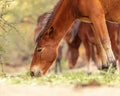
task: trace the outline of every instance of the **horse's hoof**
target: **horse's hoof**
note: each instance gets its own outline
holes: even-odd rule
[[[108,65],[106,66],[107,65],[102,65],[102,70],[106,70],[110,67]]]
[[[114,56],[109,55],[108,58],[109,64],[112,64],[112,67],[116,68],[116,64],[117,66],[116,61],[114,57]]]
[[[88,75],[91,75],[93,73],[91,72],[87,72]]]
[[[102,64],[98,64],[100,65],[98,66],[97,67],[98,70],[102,70]]]
[[[102,70],[102,67],[98,67],[98,70]]]
[[[114,68],[118,68],[117,67],[116,61],[113,61],[112,63],[112,67]]]

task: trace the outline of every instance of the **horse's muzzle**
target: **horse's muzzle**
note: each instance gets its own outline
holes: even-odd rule
[[[40,72],[35,72],[31,71],[30,74],[31,77],[41,77],[41,72],[39,71]]]

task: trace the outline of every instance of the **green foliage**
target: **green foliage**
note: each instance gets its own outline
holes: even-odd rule
[[[96,73],[92,73],[94,74],[89,75],[84,71],[78,72],[72,71],[74,72],[65,72],[61,74],[56,75],[54,74],[49,74],[46,76],[45,76],[38,78],[33,78],[29,76],[29,72],[25,72],[27,73],[20,75],[22,74],[16,74],[12,75],[8,74],[0,74],[0,83],[1,83],[5,82],[3,83],[16,84],[21,84],[36,85],[45,85],[43,84],[48,85],[64,85],[79,84],[77,83],[82,84],[88,84],[93,81],[95,81],[101,84],[111,85],[115,86],[113,85],[116,85],[120,83],[120,75],[111,73],[102,72]]]

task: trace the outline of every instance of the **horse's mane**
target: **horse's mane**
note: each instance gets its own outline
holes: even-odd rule
[[[37,20],[37,25],[38,27],[40,23],[41,24],[46,25],[47,21],[51,15],[52,11],[48,11],[50,12],[46,12],[39,16]]]
[[[37,24],[38,26],[40,22],[41,24],[41,19],[42,21],[44,17],[48,14],[50,14],[50,11],[49,13],[47,12],[46,12],[42,14],[37,18]]]
[[[62,3],[64,0],[59,0],[53,9],[49,17],[48,18],[46,23],[44,27],[39,33],[36,39],[36,42],[38,42],[38,40],[42,37],[45,32],[50,26],[55,15],[56,15],[57,11],[60,7]]]

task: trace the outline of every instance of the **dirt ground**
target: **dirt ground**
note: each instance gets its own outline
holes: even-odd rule
[[[78,88],[77,89],[73,86],[36,86],[20,85],[1,85],[0,88],[0,96],[120,96],[120,88],[116,87],[108,87],[104,86],[100,87],[94,87]]]
[[[116,86],[112,87],[113,86],[96,85],[84,86],[84,87],[80,85],[72,85],[66,86],[60,85],[62,86],[58,85],[59,86],[55,85],[54,86],[52,85],[39,86],[37,85],[15,85],[1,84],[0,87],[0,96],[120,96],[120,86]],[[18,70],[18,72],[22,71],[26,70],[24,69],[29,67],[26,66],[25,68],[25,66],[20,68],[20,66],[17,70],[17,68],[13,68],[8,66],[7,65],[5,69],[9,69],[9,71],[10,73],[12,69],[12,72],[16,72],[14,71]]]
[[[47,85],[43,86],[42,84],[42,86],[34,85],[14,85],[8,84],[10,85],[6,84],[0,83],[0,96],[120,96],[120,86],[117,86],[119,85],[113,87],[113,86],[98,85],[86,86],[84,87],[80,85],[71,85],[67,86],[61,85],[62,86],[58,85]],[[28,67],[30,66],[25,66],[25,65],[23,66],[14,67],[12,66],[4,66],[4,71],[8,73],[17,73],[15,72],[19,73],[27,71],[25,70],[30,68]],[[92,70],[96,71],[96,68],[92,66]],[[87,69],[83,67],[82,69],[81,67],[81,70],[85,70]],[[77,70],[79,69],[74,69]]]

